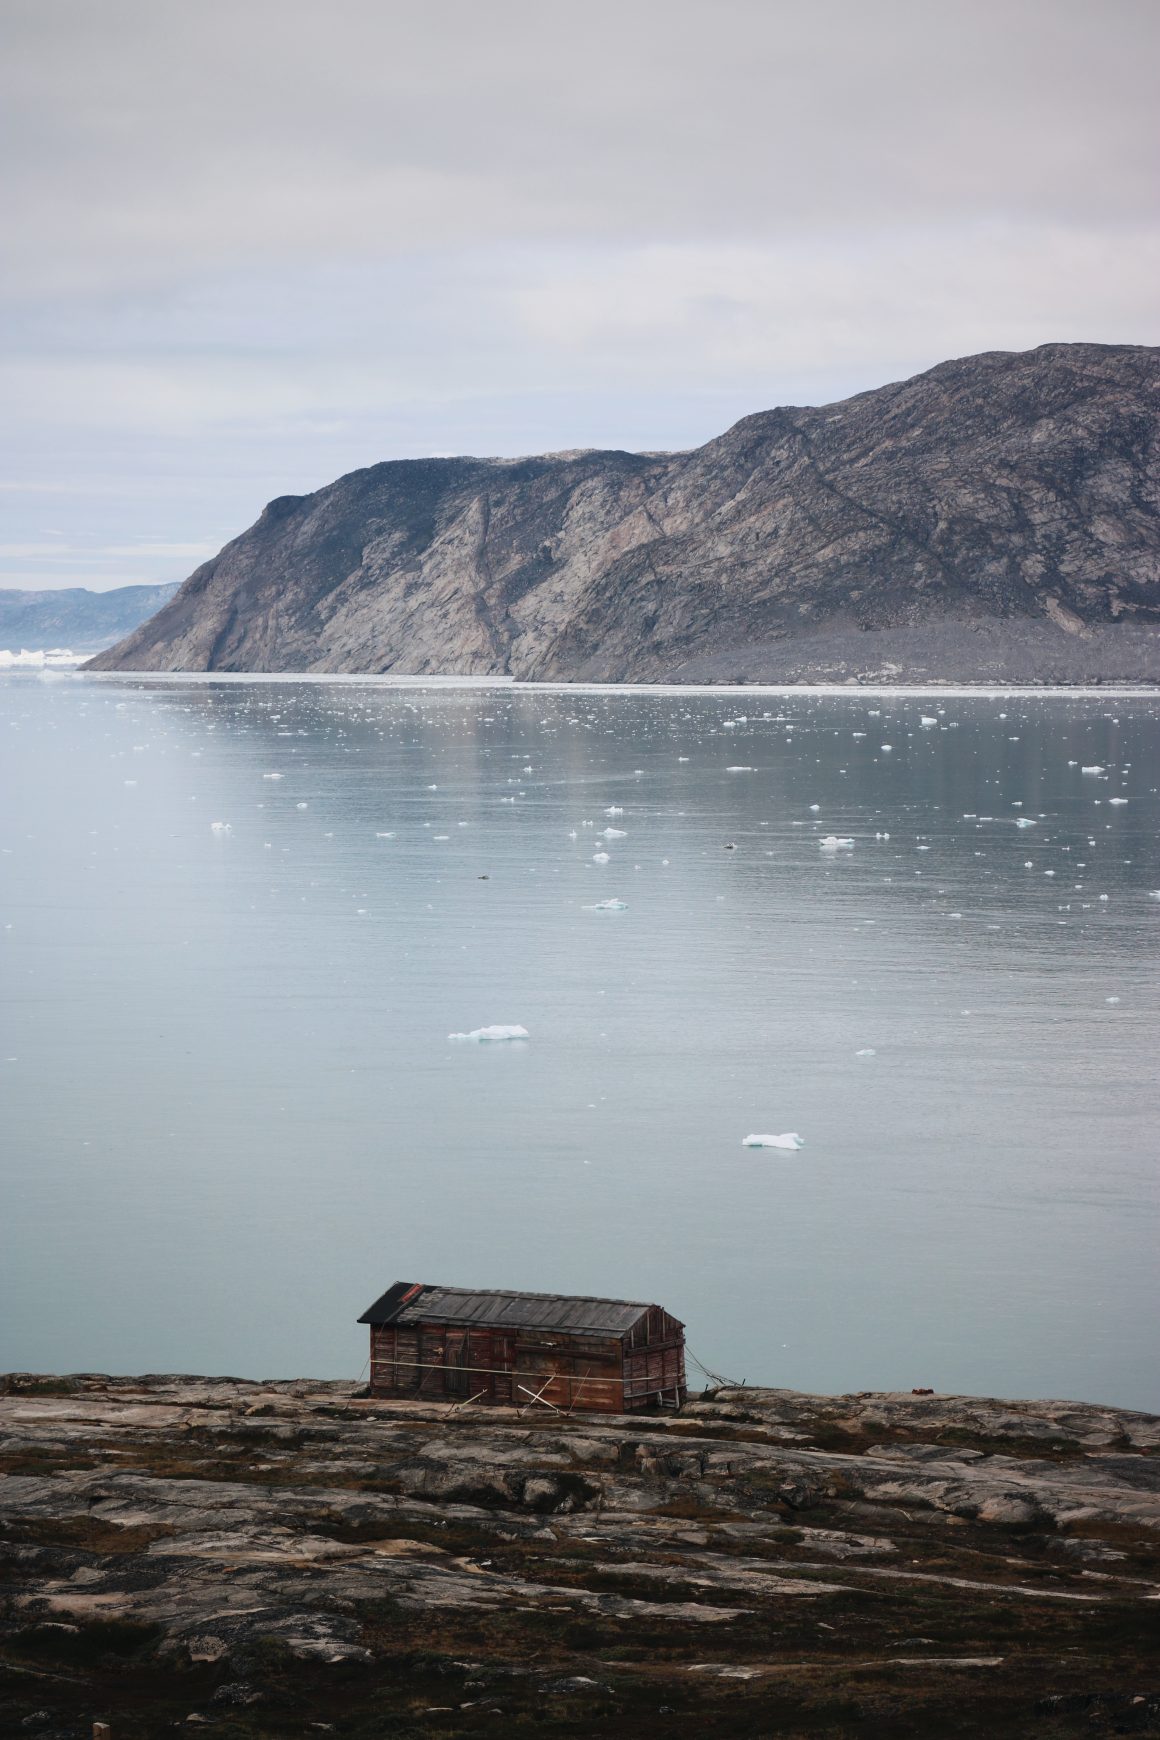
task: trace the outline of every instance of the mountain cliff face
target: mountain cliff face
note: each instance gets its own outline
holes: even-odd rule
[[[1027,353],[989,353],[943,364],[920,376],[820,408],[783,408],[755,414],[695,451],[661,455],[590,451],[513,460],[438,459],[386,462],[349,475],[312,495],[271,501],[256,524],[200,569],[151,621],[91,663],[95,669],[500,674],[547,680],[778,680],[839,678],[1160,679],[1160,348],[1055,343]]]

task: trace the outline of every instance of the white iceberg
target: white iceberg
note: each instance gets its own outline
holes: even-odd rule
[[[852,838],[828,835],[819,842],[819,848],[824,851],[836,851],[840,849],[853,849],[855,842]]]
[[[605,864],[610,861],[610,857],[608,853],[602,851],[599,851],[593,854],[592,862],[599,864]]]
[[[924,715],[920,717],[920,725],[924,728],[929,728],[937,726],[938,722],[937,718],[933,716],[926,716]]]
[[[730,765],[725,770],[731,773],[747,772],[754,771],[753,766],[743,765]]]
[[[1085,775],[1100,775],[1106,770],[1102,765],[1094,764],[1081,766],[1081,773]]]
[[[449,1040],[476,1042],[511,1041],[529,1040],[530,1032],[522,1025],[491,1025],[463,1033],[453,1033],[448,1036]]]
[[[590,909],[594,911],[621,911],[627,909],[627,903],[617,898],[610,898],[594,904]]]
[[[608,839],[623,838],[627,837],[627,831],[622,829],[609,826],[602,831],[602,837]]]
[[[795,1151],[804,1147],[804,1141],[796,1131],[782,1134],[750,1134],[743,1139],[742,1146],[746,1148],[764,1148]]]
[[[220,821],[215,821],[210,824],[211,832],[217,835],[224,835],[232,832],[231,824]]]
[[[623,815],[624,811],[622,807],[613,805],[607,808],[604,813],[609,816],[618,816]]]
[[[1015,825],[1021,829],[1031,828],[1037,825],[1033,819],[1021,816],[1015,819]]]

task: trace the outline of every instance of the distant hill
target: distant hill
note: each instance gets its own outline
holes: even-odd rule
[[[1052,343],[1026,353],[983,353],[822,408],[787,407],[753,414],[699,449],[670,455],[596,451],[504,460],[470,458],[393,461],[353,473],[312,495],[271,501],[255,525],[199,569],[158,616],[93,662],[97,669],[455,673],[563,680],[1005,680],[1045,682],[1160,677],[1160,349]]]
[[[128,586],[101,592],[80,588],[34,591],[0,588],[0,648],[14,651],[68,647],[78,652],[97,652],[130,633],[176,595],[181,582]]]

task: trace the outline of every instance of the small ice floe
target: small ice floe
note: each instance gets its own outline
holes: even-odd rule
[[[746,1148],[764,1148],[794,1151],[799,1150],[805,1146],[802,1136],[795,1132],[779,1134],[750,1134],[743,1139],[742,1146]]]
[[[924,715],[920,717],[920,725],[924,728],[931,728],[937,726],[938,722],[937,717]]]
[[[1122,797],[1114,797],[1107,800],[1110,806],[1119,806],[1126,805],[1130,801]]]
[[[395,835],[394,831],[376,831],[375,838],[378,839],[393,839]]]
[[[284,776],[281,772],[269,772],[263,774],[262,779],[270,781],[280,781]]]
[[[627,910],[627,903],[617,898],[609,898],[596,903],[588,909],[595,911],[620,911]]]
[[[610,856],[607,852],[599,851],[593,855],[592,862],[599,864],[607,864],[610,860]]]
[[[625,830],[610,826],[602,830],[602,838],[609,839],[624,838],[628,836]]]
[[[754,771],[754,767],[747,765],[731,765],[726,767],[726,771],[732,773],[749,772]]]
[[[1085,765],[1081,766],[1081,773],[1085,775],[1099,775],[1104,773],[1105,769],[1102,765],[1094,764],[1092,765]]]
[[[892,745],[885,743],[880,745],[880,750],[887,753],[892,752]]]
[[[307,802],[301,801],[296,804],[296,809],[300,811],[305,811],[308,807]]]
[[[811,813],[818,813],[820,810],[820,805],[816,803],[808,805]]]
[[[218,836],[230,834],[233,831],[230,823],[219,821],[215,821],[210,824],[210,831]]]
[[[473,1042],[523,1041],[530,1039],[530,1032],[522,1025],[490,1025],[464,1033],[452,1033],[448,1035],[449,1040]]]
[[[1104,999],[1106,1005],[1116,1005],[1120,1003],[1121,999],[1117,996],[1110,996]]]
[[[433,841],[438,842],[445,842],[449,841],[450,836],[444,834],[442,835],[433,835]]]
[[[873,1048],[861,1048],[854,1053],[855,1057],[872,1057],[876,1055],[876,1050]]]
[[[1036,821],[1028,817],[1020,816],[1015,819],[1015,824],[1018,828],[1023,829],[1031,828],[1037,825]]]
[[[830,835],[823,838],[819,843],[819,848],[824,851],[836,851],[840,849],[850,850],[854,848],[855,843],[853,838]]]
[[[604,812],[607,816],[620,816],[624,814],[623,807],[614,805],[607,808]]]

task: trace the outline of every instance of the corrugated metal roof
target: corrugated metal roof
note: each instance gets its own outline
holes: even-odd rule
[[[449,1288],[435,1285],[396,1283],[358,1321],[368,1323],[410,1323],[427,1320],[539,1330],[562,1330],[577,1333],[622,1333],[632,1328],[651,1307],[648,1303],[501,1290],[480,1290]]]

